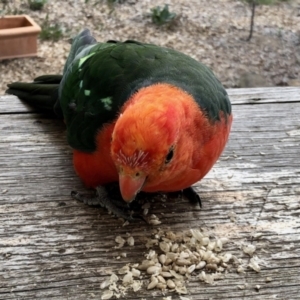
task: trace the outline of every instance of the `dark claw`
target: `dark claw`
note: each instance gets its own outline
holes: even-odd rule
[[[184,189],[182,192],[184,196],[188,199],[189,199],[190,202],[194,204],[198,203],[201,209],[202,207],[201,199],[200,197],[196,191],[191,187],[187,187],[189,188]]]
[[[180,198],[184,197],[183,196],[187,198],[192,204],[199,204],[200,208],[202,208],[202,205],[200,197],[195,190],[191,187],[188,188],[174,192],[169,192],[168,195],[172,198],[182,197]]]
[[[146,221],[142,216],[135,214],[131,212],[129,206],[121,199],[111,198],[108,194],[107,188],[99,185],[96,189],[96,197],[86,197],[75,191],[72,191],[71,194],[72,198],[90,206],[99,206],[106,209],[110,211],[116,216],[124,219],[129,221],[140,220]]]

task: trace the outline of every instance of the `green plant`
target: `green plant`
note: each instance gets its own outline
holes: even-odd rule
[[[166,4],[163,9],[159,6],[155,7],[151,9],[151,16],[152,22],[160,26],[166,24],[173,22],[176,16],[176,14],[169,11],[169,8],[167,4]]]
[[[30,9],[33,10],[42,10],[44,5],[46,4],[47,0],[28,0],[28,4]]]
[[[40,38],[43,40],[52,40],[56,41],[63,37],[63,32],[61,27],[58,23],[54,23],[54,24],[49,21],[48,15],[47,15],[45,20],[42,25],[41,28]]]

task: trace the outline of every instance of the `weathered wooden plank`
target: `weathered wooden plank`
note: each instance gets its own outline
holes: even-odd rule
[[[0,106],[0,116],[1,114],[14,113],[25,113],[32,112],[35,110],[34,109],[24,103],[23,103],[15,97],[10,95],[6,95],[1,97]]]
[[[228,89],[227,91],[231,100],[233,104],[253,104],[274,103],[286,103],[299,102],[300,92],[300,87],[263,87],[261,88],[256,88]]]
[[[85,190],[72,168],[71,150],[65,143],[65,128],[60,120],[52,120],[40,114],[19,114],[18,110],[23,104],[16,104],[14,111],[8,109],[0,117],[0,299],[100,299],[102,294],[100,284],[110,271],[115,271],[127,263],[139,262],[143,259],[145,251],[145,237],[151,237],[152,227],[143,223],[133,223],[123,227],[121,222],[103,211],[85,206],[71,199],[70,190]],[[213,285],[208,285],[193,276],[188,285],[190,299],[224,299],[299,299],[300,261],[300,166],[298,160],[300,156],[300,138],[299,125],[300,101],[293,103],[284,103],[289,91],[285,89],[278,89],[281,98],[272,103],[249,105],[254,90],[244,90],[244,97],[237,92],[238,105],[234,105],[234,122],[230,141],[223,156],[206,178],[196,185],[203,202],[203,209],[192,206],[183,199],[167,199],[165,203],[156,199],[150,210],[162,220],[161,228],[169,228],[175,232],[201,227],[212,236],[226,236],[231,240],[224,248],[239,257],[246,267],[250,258],[240,249],[242,245],[251,243],[257,246],[255,254],[259,257],[262,270],[258,274],[248,269],[242,274],[231,271]],[[143,289],[135,293],[128,292],[127,299],[162,299],[161,292]],[[117,235],[125,236],[128,231],[135,239],[135,246],[116,249],[114,240]],[[267,102],[272,102],[272,92],[260,90]],[[128,256],[116,259],[122,252],[126,252]],[[258,285],[262,286],[259,292],[254,288]],[[11,102],[19,103],[17,99],[11,98]],[[266,282],[266,277],[272,277],[272,281]],[[6,106],[1,98],[0,107]],[[172,299],[180,299],[174,293]]]
[[[300,102],[300,87],[271,87],[269,88],[253,88],[249,89],[245,88],[237,89],[227,89],[231,101],[234,105],[245,104],[261,104],[265,103]],[[2,101],[0,101],[0,114],[15,113],[31,113],[37,111],[23,102],[18,100],[14,96],[8,95],[4,95],[6,96],[2,96]]]

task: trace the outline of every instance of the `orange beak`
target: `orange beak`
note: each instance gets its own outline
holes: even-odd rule
[[[135,198],[138,193],[142,188],[145,182],[146,178],[147,177],[143,176],[133,177],[129,175],[119,174],[119,184],[122,197],[125,201],[129,203],[130,202]]]

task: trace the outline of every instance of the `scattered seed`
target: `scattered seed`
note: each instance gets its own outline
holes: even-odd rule
[[[220,267],[217,268],[217,271],[222,273],[223,271],[224,273],[225,268],[220,266]]]
[[[163,276],[159,275],[157,277],[158,281],[165,284],[166,282],[166,281]]]
[[[201,243],[203,246],[207,246],[209,243],[210,242],[209,237],[203,237],[201,241]]]
[[[169,278],[174,276],[169,272],[164,272],[164,271],[160,273],[164,278]]]
[[[194,264],[190,266],[189,266],[187,270],[188,275],[189,274],[193,273],[196,268],[196,265]]]
[[[141,273],[138,269],[132,268],[131,270],[133,277],[140,277]]]
[[[164,252],[166,253],[170,251],[170,243],[164,242],[160,242],[159,245],[160,249]]]
[[[173,263],[173,260],[170,258],[166,258],[165,265],[167,266]]]
[[[172,266],[172,270],[176,271],[174,272],[179,272],[179,268],[181,268],[177,265],[173,264]]]
[[[168,278],[167,283],[168,288],[173,289],[175,288],[175,282],[174,284],[173,280],[169,279]]]
[[[266,277],[266,280],[265,280],[267,283],[273,281],[272,277]]]
[[[113,283],[118,281],[119,279],[119,278],[116,274],[112,273],[110,277],[110,282]]]
[[[170,266],[163,265],[162,268],[163,273],[164,272],[168,272],[170,270]]]
[[[150,250],[146,257],[148,260],[154,260],[152,259],[156,258],[157,254],[155,250]]]
[[[166,254],[166,260],[169,260],[167,259],[171,260],[171,262],[175,261],[178,257],[178,254],[177,253],[169,252],[167,253]]]
[[[250,260],[250,264],[249,262],[248,267],[249,267],[255,271],[258,272],[262,271],[261,270],[261,269],[259,265],[256,257],[252,257]]]
[[[176,242],[175,245],[174,243],[171,247],[171,251],[173,252],[176,252],[178,250],[179,246]]]
[[[222,243],[224,245],[229,242],[229,239],[225,237],[221,237],[223,238],[220,238],[220,240]]]
[[[104,289],[108,287],[111,283],[109,279],[107,279],[103,281],[100,285],[100,289]]]
[[[119,244],[119,245],[116,247],[121,248],[124,246],[125,242],[125,240],[120,236],[118,236],[115,238],[115,242]]]
[[[179,259],[185,259],[190,257],[190,253],[188,252],[188,248],[187,250],[183,251],[179,254]]]
[[[165,254],[161,254],[159,257],[159,262],[163,265],[165,263],[166,259],[166,255]]]
[[[178,271],[181,275],[185,275],[187,272],[187,267],[185,266],[183,267],[179,267]]]
[[[119,268],[118,274],[122,275],[127,273],[130,269],[129,266],[125,265],[127,266],[123,266],[120,270]]]
[[[250,245],[246,245],[243,247],[243,251],[246,255],[247,254],[252,257],[254,253],[256,250],[256,249],[255,245],[249,244]]]
[[[224,278],[222,274],[229,268],[233,266],[239,272],[245,271],[241,265],[241,261],[230,253],[221,253],[225,244],[229,241],[227,237],[210,239],[208,235],[204,233],[204,229],[190,229],[189,231],[176,233],[158,228],[152,229],[151,238],[144,239],[146,247],[150,249],[145,255],[145,259],[139,264],[129,264],[119,269],[118,274],[124,275],[120,283],[116,283],[119,279],[114,273],[115,280],[107,280],[101,283],[101,289],[109,288],[115,298],[121,298],[128,289],[135,291],[141,289],[143,282],[137,279],[141,278],[141,273],[152,276],[146,289],[159,289],[164,293],[170,291],[174,291],[178,294],[187,294],[185,282],[195,270],[202,270],[198,276],[200,280],[208,284],[213,284],[215,280]],[[135,244],[135,240],[128,232],[125,240],[120,236],[115,237],[117,248],[123,247],[125,243],[132,248]],[[243,246],[243,251],[250,255],[254,253],[255,246],[249,245]],[[260,270],[256,257],[254,261],[251,260],[248,266],[254,270]],[[154,214],[148,217],[149,223],[156,220],[160,222]],[[182,299],[188,299],[183,296]],[[204,268],[208,273],[203,270]]]
[[[215,246],[216,246],[216,242],[214,240],[213,242],[209,242],[209,244],[207,246],[207,250],[214,250]]]
[[[203,281],[205,281],[207,276],[205,272],[206,271],[202,271],[199,276],[199,279]]]
[[[123,278],[123,285],[126,286],[127,286],[133,283],[134,282],[133,278],[133,274],[130,272],[128,272]]]
[[[221,259],[213,254],[210,258],[208,262],[211,263],[220,264],[221,263]]]
[[[135,280],[132,285],[133,291],[136,292],[141,289],[142,285],[142,282],[140,281]]]
[[[156,264],[152,261],[148,260],[144,260],[143,262],[142,260],[142,263],[138,265],[138,269],[141,270],[145,271],[146,270],[151,266],[153,266]]]
[[[182,266],[191,265],[191,261],[186,259],[178,259],[176,262],[176,263],[178,266]]]
[[[209,251],[204,252],[203,256],[203,260],[208,261],[209,261],[212,256],[212,254],[213,254],[211,250],[207,250]]]
[[[134,239],[131,235],[129,238],[128,236],[127,243],[129,246],[134,246]]]
[[[228,263],[232,258],[232,254],[231,253],[227,253],[221,257],[221,259],[224,263]]]
[[[202,269],[206,266],[206,262],[205,261],[201,261],[197,264],[199,265],[196,265],[196,269]]]
[[[165,290],[167,287],[167,285],[163,283],[159,282],[158,283],[156,286],[156,288],[163,290]]]
[[[171,275],[177,279],[178,279],[182,280],[183,278],[183,276],[177,273],[173,270],[168,271],[172,274]]]
[[[150,219],[149,222],[150,225],[157,225],[161,224],[161,221],[157,219]]]
[[[206,267],[207,270],[212,271],[216,271],[218,267],[217,266],[216,264],[207,264]]]
[[[161,267],[155,265],[153,266],[149,266],[151,267],[147,268],[146,272],[148,272],[146,273],[151,275],[153,274],[157,274],[161,271]]]
[[[181,287],[176,286],[175,289],[178,294],[187,294],[188,293],[186,287],[185,286],[181,286]]]
[[[104,291],[101,297],[102,300],[110,299],[112,298],[114,294],[113,291],[109,290],[105,290],[107,291]]]
[[[195,229],[190,229],[190,231],[192,235],[197,241],[202,242],[203,236],[203,235],[199,230]]]
[[[223,247],[223,243],[222,243],[221,239],[218,239],[216,242],[214,249],[215,252],[221,252]]]
[[[151,281],[148,285],[147,287],[148,291],[150,289],[152,289],[156,287],[158,283],[158,279],[155,277],[151,277]]]

